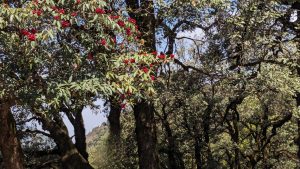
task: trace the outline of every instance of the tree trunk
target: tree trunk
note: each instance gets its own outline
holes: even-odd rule
[[[195,141],[194,145],[195,153],[195,157],[197,169],[201,169],[204,167],[202,167],[203,165],[201,153],[202,145],[201,136],[198,135],[198,133],[196,137],[195,135]]]
[[[77,111],[75,115],[75,122],[73,126],[74,126],[75,141],[75,145],[80,154],[88,161],[88,155],[87,151],[85,130],[84,123],[82,115],[83,108]]]
[[[159,162],[156,145],[157,144],[156,131],[156,126],[154,116],[154,111],[153,104],[149,103],[143,100],[134,106],[134,111],[136,127],[137,142],[138,146],[139,164],[140,169],[159,169]],[[138,12],[130,12],[129,15],[133,18],[137,20],[137,25],[139,26],[139,30],[142,34],[141,39],[145,40],[143,48],[147,51],[156,51],[156,43],[155,32],[156,22],[154,14],[154,10],[153,6],[154,6],[153,0],[126,0],[126,5],[134,11],[140,11]]]
[[[69,136],[68,130],[63,121],[59,115],[55,116],[52,120],[39,113],[35,113],[40,117],[42,124],[42,128],[45,130],[49,131],[51,136],[54,140],[58,147],[62,161],[64,169],[93,169],[93,168],[78,150],[74,144]]]
[[[114,144],[118,145],[120,141],[121,128],[120,119],[121,108],[119,104],[116,103],[111,100],[110,107],[110,112],[108,117],[109,125],[110,134],[109,137],[109,141]]]
[[[15,121],[10,109],[12,105],[5,101],[0,100],[0,149],[2,153],[3,157],[3,165],[4,169],[22,169],[24,168],[23,163],[23,156],[21,146],[18,138],[17,138]]]
[[[159,169],[159,165],[157,152],[156,143],[157,145],[156,129],[154,116],[153,109],[154,109],[152,104],[147,102],[144,99],[143,101],[139,103],[134,106],[134,112],[136,127],[136,132],[138,148],[139,161],[139,165],[140,169]]]
[[[168,116],[163,107],[163,117],[161,118],[163,127],[164,127],[166,133],[168,144],[168,155],[169,169],[185,169],[184,163],[183,161],[181,152],[180,152],[173,136],[173,134],[169,123],[167,117]]]
[[[234,131],[233,140],[235,144],[234,153],[235,154],[234,163],[235,169],[241,169],[240,162],[240,155],[239,150],[240,152],[238,145],[239,147],[239,132],[238,123],[238,119],[236,116],[233,120],[233,125]]]
[[[73,110],[71,110],[67,108],[62,108],[61,111],[64,112],[73,126],[74,129],[75,145],[80,154],[88,161],[88,154],[86,148],[86,141],[85,128],[82,113],[84,106],[81,106],[80,108]],[[62,123],[61,120],[62,119],[56,119],[60,122],[58,123]]]

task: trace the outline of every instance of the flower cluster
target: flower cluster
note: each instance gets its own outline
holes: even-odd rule
[[[29,30],[23,29],[20,30],[21,35],[27,37],[27,39],[31,41],[35,41],[36,39],[36,32],[38,32],[34,29]]]
[[[49,42],[58,43],[59,40],[71,42],[63,45],[59,49],[62,56],[69,56],[60,58],[70,64],[70,68],[63,65],[56,65],[70,70],[70,75],[74,72],[79,72],[83,70],[89,71],[93,77],[100,78],[99,74],[110,74],[106,72],[111,72],[113,76],[107,76],[103,80],[114,94],[121,95],[123,99],[128,99],[142,96],[142,97],[150,95],[154,93],[153,85],[159,80],[157,71],[162,64],[171,60],[175,56],[155,52],[151,53],[139,52],[142,48],[142,39],[139,40],[140,34],[138,30],[137,21],[132,18],[127,18],[124,16],[118,16],[117,12],[108,10],[111,8],[100,3],[96,3],[88,1],[82,2],[78,0],[59,2],[50,0],[51,2],[33,0],[25,7],[28,8],[26,15],[20,15],[22,22],[14,18],[13,24],[20,23],[19,27],[24,28],[19,30],[17,38],[24,42],[22,47],[36,50],[28,50],[36,53],[28,53],[28,57],[33,57],[30,59],[39,61],[42,60],[52,64],[53,58],[38,52],[38,49],[46,46],[38,46]],[[103,73],[98,69],[100,64],[105,64],[107,67]],[[79,3],[85,3],[90,5],[89,9]],[[39,43],[28,43],[28,41],[37,41],[37,38]],[[121,105],[124,109],[126,104]],[[76,5],[71,7],[69,5]],[[20,12],[26,12],[25,10]]]
[[[97,14],[105,14],[106,13],[104,9],[98,8],[96,8],[95,11]]]
[[[119,89],[117,93],[119,94],[119,102],[122,109],[125,109],[127,104],[131,103],[132,99],[140,96],[138,95],[142,93],[143,96],[152,96],[155,92],[153,88],[154,83],[157,81],[158,70],[161,65],[165,63],[169,62],[173,60],[175,56],[173,53],[168,55],[161,52],[159,53],[155,51],[151,53],[141,52],[137,54],[133,55],[128,55],[119,59],[119,63],[123,64],[123,70],[120,72],[127,72],[127,74],[119,74],[118,78],[110,79],[115,82],[116,86]],[[116,70],[120,71],[120,65]]]

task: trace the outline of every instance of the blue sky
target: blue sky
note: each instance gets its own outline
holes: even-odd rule
[[[96,105],[100,105],[100,109],[95,111],[96,110],[93,110],[89,107],[84,108],[83,113],[82,111],[85,127],[86,131],[86,135],[87,134],[92,131],[92,129],[96,127],[101,125],[103,122],[107,122],[107,114],[103,112],[104,107],[103,104],[104,102],[100,100],[99,100],[95,102]],[[65,124],[67,125],[69,131],[69,135],[72,136],[74,135],[73,127],[70,122],[67,118],[68,117],[64,117]]]

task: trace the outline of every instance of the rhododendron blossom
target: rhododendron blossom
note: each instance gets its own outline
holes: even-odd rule
[[[143,67],[142,69],[144,73],[148,73],[149,71],[150,70],[146,67]]]
[[[153,75],[150,76],[150,77],[153,82],[155,80],[155,76]]]
[[[35,34],[30,33],[27,35],[28,39],[28,40],[33,41],[37,40],[36,39],[36,38]]]
[[[105,14],[106,13],[105,10],[104,10],[100,8],[96,8],[95,11],[97,14]]]
[[[61,23],[62,27],[65,28],[70,26],[70,22],[66,20],[63,20]]]
[[[23,36],[29,35],[30,32],[24,29],[21,29],[20,32]]]
[[[161,59],[165,59],[166,58],[165,54],[161,53],[159,56],[158,54],[158,58]]]
[[[53,17],[55,21],[56,20],[60,20],[60,16],[58,15]]]
[[[131,29],[130,28],[126,28],[126,33],[129,37],[132,33],[131,32]]]
[[[120,27],[124,27],[125,26],[125,22],[121,20],[120,19],[117,23]]]
[[[105,44],[107,43],[105,39],[101,39],[100,44],[103,46],[107,45]]]
[[[114,20],[119,19],[121,17],[112,15],[109,17]]]
[[[128,21],[134,24],[136,24],[136,20],[132,18],[129,18]]]
[[[131,58],[130,61],[131,63],[135,63],[135,59],[133,58]]]
[[[65,10],[63,9],[58,9],[57,12],[61,14],[65,14]]]
[[[42,12],[42,10],[33,10],[32,13],[34,14],[38,14],[36,15],[41,16]]]
[[[72,12],[71,15],[72,16],[74,17],[77,16],[77,12]]]
[[[128,58],[127,60],[126,58],[124,61],[125,64],[128,64],[129,62]]]

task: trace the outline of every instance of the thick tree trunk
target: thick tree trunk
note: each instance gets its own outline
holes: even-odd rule
[[[136,132],[138,148],[139,162],[139,167],[142,169],[159,169],[159,164],[158,160],[156,144],[157,144],[156,129],[154,116],[153,109],[154,109],[152,104],[145,101],[142,101],[134,106],[134,112],[136,127]]]
[[[136,129],[138,149],[139,161],[139,165],[140,169],[159,169],[159,162],[156,145],[157,144],[156,131],[156,125],[154,117],[154,111],[153,104],[147,102],[144,100],[134,105],[134,112],[136,124]],[[143,46],[146,51],[156,51],[156,43],[155,32],[156,22],[154,14],[154,10],[153,6],[154,6],[153,0],[126,0],[126,6],[132,9],[132,10],[129,14],[132,18],[136,19],[139,29],[142,34],[141,39],[145,40],[144,46]],[[131,12],[133,11],[140,11],[138,12]]]
[[[83,118],[82,113],[83,108],[77,111],[75,115],[74,126],[73,124],[74,128],[75,140],[75,145],[80,154],[88,161],[88,155],[87,151],[85,130]]]
[[[86,141],[85,128],[82,113],[84,106],[80,106],[82,107],[75,110],[71,110],[67,108],[62,108],[62,110],[66,115],[73,126],[74,129],[75,145],[80,154],[88,161],[88,154],[86,148]],[[58,119],[56,120],[61,121],[61,119]]]
[[[22,169],[24,168],[23,163],[23,157],[20,143],[16,133],[16,126],[15,121],[10,109],[12,105],[5,101],[0,101],[0,149],[2,153],[3,157],[3,164],[4,169]]]
[[[110,112],[108,117],[109,125],[110,134],[109,137],[109,141],[114,144],[117,145],[119,144],[120,140],[121,129],[120,118],[121,109],[120,105],[112,101],[111,100],[110,107]]]
[[[63,121],[59,115],[56,116],[51,120],[43,115],[38,113],[35,114],[38,114],[41,120],[43,129],[49,131],[51,136],[54,140],[58,147],[62,161],[64,169],[93,169],[93,168],[78,150],[74,144],[69,136],[68,130]]]

